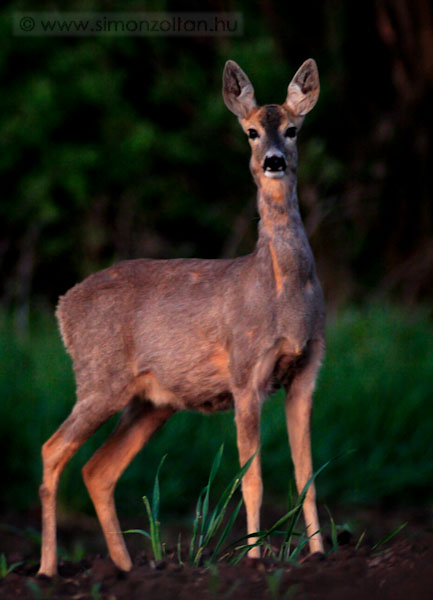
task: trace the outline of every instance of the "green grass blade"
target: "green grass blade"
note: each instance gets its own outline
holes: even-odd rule
[[[152,548],[155,556],[154,540],[155,542],[155,522],[153,516],[152,510],[148,499],[146,496],[143,496],[143,501],[145,505],[146,510],[149,522],[150,532],[150,537],[152,544]]]
[[[45,595],[42,591],[37,582],[30,579],[29,578],[26,582],[27,587],[28,587],[32,594],[34,599],[37,600],[43,600],[49,596]]]
[[[228,536],[239,513],[241,507],[243,503],[243,498],[241,498],[238,504],[233,512],[224,529],[222,533],[212,554],[211,559],[212,560],[217,556],[220,549],[222,545],[225,541]]]
[[[281,568],[270,574],[265,574],[265,578],[270,596],[274,599],[278,598],[283,574],[284,574],[284,569]]]
[[[219,469],[221,462],[224,446],[222,443],[214,459],[209,476],[208,482],[204,489],[205,491],[202,510],[201,535],[200,536],[199,545],[202,543],[204,533],[207,522],[207,518],[208,514],[209,506],[210,489],[217,472]]]
[[[6,557],[4,553],[3,552],[0,556],[0,576],[1,578],[5,578],[8,572],[7,569],[7,564]]]
[[[268,558],[266,557],[270,556],[272,560],[278,560],[278,556],[277,555],[273,549],[270,541],[265,541],[264,543],[264,547],[263,558]]]
[[[277,521],[273,527],[268,530],[261,530],[245,535],[231,543],[224,549],[225,554],[226,553],[233,549],[237,552],[240,551],[243,553],[240,556],[239,560],[251,549],[256,546],[262,545],[265,539],[271,534],[280,534],[285,535],[286,531],[278,531],[277,529],[280,524],[286,522],[288,518],[290,518],[291,514],[294,509]],[[238,544],[251,537],[257,538],[257,542],[250,544],[242,544],[240,547]],[[236,564],[240,561],[232,561],[232,564]]]
[[[317,470],[309,479],[299,495],[297,503],[294,508],[290,509],[284,516],[277,520],[270,529],[253,533],[243,537],[232,543],[228,548],[234,547],[237,552],[237,556],[232,560],[232,564],[237,564],[247,553],[251,549],[256,546],[263,544],[270,535],[277,535],[281,534],[280,530],[290,519],[290,525],[285,533],[285,540],[279,554],[282,559],[284,555],[288,556],[290,552],[290,545],[292,536],[295,535],[295,528],[301,514],[304,500],[310,485],[324,469],[328,466],[331,461],[328,461]],[[238,546],[239,543],[250,537],[257,537],[256,543]],[[309,539],[308,537],[302,548]],[[255,457],[253,456],[250,461]]]
[[[102,597],[100,592],[101,582],[95,582],[92,586],[90,595],[92,599],[93,600],[102,600]]]
[[[263,540],[271,535],[276,533],[285,523],[295,515],[296,515],[299,510],[299,505],[297,505],[274,523],[274,524],[270,529],[258,532],[255,534],[250,534],[257,537],[257,543],[260,544]],[[258,544],[252,544],[251,547],[252,547]],[[300,505],[300,506],[302,510],[302,505]]]
[[[335,522],[329,509],[326,505],[325,507],[327,511],[330,520],[331,528],[331,533],[332,547],[330,551],[329,550],[328,555],[333,552],[337,552],[338,550],[338,545],[337,528],[335,524]]]
[[[213,462],[207,485],[203,489],[199,497],[196,508],[196,515],[193,526],[193,533],[190,545],[189,556],[189,560],[191,564],[195,565],[199,564],[203,552],[222,524],[227,507],[234,493],[239,486],[245,473],[249,467],[257,452],[248,460],[233,478],[229,485],[225,489],[220,497],[214,510],[209,514],[210,487],[220,466],[223,450],[223,446],[221,446]],[[235,511],[228,523],[222,535],[223,538],[222,543],[228,534],[239,511],[240,506],[235,509]],[[212,560],[216,554],[212,553]],[[200,536],[197,535],[200,528]]]
[[[179,565],[183,565],[184,564],[182,560],[181,549],[181,545],[182,535],[183,534],[179,533],[177,543],[177,557]]]
[[[297,545],[294,549],[292,553],[290,553],[290,548],[288,548],[288,552],[285,558],[290,562],[295,565],[297,566],[297,562],[296,559],[302,550],[309,542],[311,536],[306,536],[302,534],[301,533],[300,539]]]
[[[395,528],[392,532],[383,538],[371,548],[374,550],[388,542],[390,540],[402,530],[409,523],[407,522],[406,522]]]
[[[247,553],[254,545],[243,545],[241,546],[235,547],[235,551],[236,553],[232,560],[229,562],[233,565],[236,565],[245,557]]]
[[[160,525],[158,520],[157,522],[154,518],[153,512],[148,499],[145,495],[143,501],[145,505],[148,516],[150,528],[150,536],[152,547],[153,552],[155,560],[162,560],[162,551],[160,539]]]
[[[200,545],[202,546],[199,546],[193,558],[192,564],[194,565],[192,566],[198,566],[199,563],[203,552],[205,547],[206,546]]]
[[[359,548],[365,536],[366,532],[365,529],[361,534],[358,540],[356,545],[355,546],[355,550],[356,552]]]
[[[195,516],[193,524],[193,530],[190,544],[188,560],[191,564],[194,560],[194,557],[197,538],[201,520],[202,516],[202,502],[204,490],[202,490],[197,501],[195,512]]]
[[[264,530],[262,531],[254,532],[243,536],[232,542],[227,546],[226,546],[224,550],[224,554],[228,554],[232,552],[232,551],[236,552],[245,550],[244,554],[241,557],[245,555],[248,550],[257,545],[256,543],[252,544],[244,544],[238,545],[242,542],[252,537],[259,537],[268,533]],[[237,562],[235,563],[235,559],[232,559],[231,564],[237,564]]]
[[[273,525],[270,529],[266,531],[266,535],[270,535],[276,532],[282,526],[291,518],[299,513],[302,509],[302,504],[297,504],[294,508],[290,510]]]
[[[24,538],[31,542],[40,547],[41,545],[41,536],[40,532],[35,529],[31,527],[27,527],[23,530],[12,525],[4,523],[0,523],[0,530],[3,531],[9,532]]]
[[[327,461],[316,471],[313,474],[306,483],[304,487],[299,496],[300,499],[302,499],[302,504],[307,493],[309,488],[312,483],[324,469],[328,467],[331,462],[336,459],[332,459]],[[347,453],[341,453],[343,454],[341,455],[345,454]]]
[[[304,487],[299,495],[297,505],[288,513],[292,512],[293,516],[292,520],[290,524],[287,529],[287,533],[283,546],[290,551],[290,547],[294,532],[300,517],[305,499],[309,488],[312,483],[318,476],[333,460],[330,460],[326,462],[317,470],[313,474],[306,483]]]
[[[157,560],[162,560],[166,551],[164,549],[166,545],[161,543],[160,527],[160,522],[156,520],[155,525],[155,549],[156,547],[155,558]]]
[[[324,469],[328,466],[331,461],[327,461],[310,477],[299,495],[297,504],[282,517],[275,522],[273,526],[269,529],[255,534],[251,534],[246,537],[257,537],[257,541],[253,544],[246,545],[242,547],[238,547],[237,550],[241,550],[239,560],[252,548],[258,545],[262,545],[266,538],[273,534],[275,535],[278,530],[291,519],[291,521],[286,534],[286,538],[283,547],[289,551],[290,547],[291,539],[294,533],[294,530],[301,514],[304,500],[309,488],[311,484]],[[284,550],[279,552],[281,557],[284,555]],[[233,545],[237,543],[242,540],[237,540]],[[237,560],[232,564],[237,564]]]
[[[221,596],[221,600],[230,600],[230,599],[233,595],[239,586],[242,584],[241,580],[235,580],[232,585],[226,592],[226,593]]]
[[[154,521],[158,521],[159,517],[160,495],[159,477],[159,473],[164,462],[168,454],[165,454],[162,458],[160,462],[156,472],[153,491],[152,500],[152,513]]]
[[[129,529],[131,530],[127,530],[123,531],[124,534],[128,534],[133,533],[139,534],[151,540],[152,539],[150,534],[146,531],[141,529]]]
[[[215,534],[221,523],[224,517],[225,512],[229,502],[235,492],[240,485],[243,477],[257,454],[257,450],[246,462],[234,477],[221,496],[215,508],[210,517],[205,537],[203,543],[206,546]]]

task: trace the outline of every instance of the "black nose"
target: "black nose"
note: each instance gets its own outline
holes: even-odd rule
[[[266,156],[263,167],[265,171],[277,172],[278,171],[284,171],[286,168],[286,162],[283,156],[279,155]]]

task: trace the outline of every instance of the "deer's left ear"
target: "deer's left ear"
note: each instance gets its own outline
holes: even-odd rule
[[[294,76],[288,87],[288,94],[286,100],[286,104],[293,113],[298,116],[304,116],[313,108],[317,101],[319,95],[320,87],[318,71],[316,63],[313,59],[308,59],[303,63]]]

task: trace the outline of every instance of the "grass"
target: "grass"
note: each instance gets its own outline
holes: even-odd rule
[[[192,524],[192,532],[188,555],[188,562],[193,566],[197,566],[201,563],[205,551],[208,551],[212,542],[215,546],[207,560],[209,564],[217,559],[220,551],[229,534],[238,515],[242,502],[242,497],[228,519],[218,541],[214,540],[221,527],[230,501],[240,485],[243,477],[255,456],[254,454],[235,475],[220,497],[214,509],[210,510],[210,498],[211,488],[221,464],[223,449],[222,444],[212,464],[209,476],[208,482],[201,491],[195,507],[195,517]],[[160,496],[159,472],[165,460],[166,454],[160,462],[156,472],[151,504],[146,496],[143,497],[149,524],[149,531],[138,529],[128,530],[124,533],[136,533],[150,539],[154,558],[158,562],[166,557],[166,546],[161,539],[161,524],[159,518],[161,494]],[[181,553],[181,539],[179,535],[178,542],[178,561],[182,564]]]
[[[305,526],[296,531],[299,519],[309,487],[330,464],[326,463],[319,468],[307,482],[295,502],[293,507],[270,528],[245,535],[239,540],[229,542],[229,537],[243,502],[242,496],[234,509],[234,504],[230,507],[223,531],[217,540],[217,534],[222,527],[229,504],[238,488],[255,455],[250,458],[237,472],[216,503],[215,508],[211,511],[210,507],[211,489],[221,464],[223,452],[223,444],[218,451],[211,466],[208,482],[201,491],[196,502],[195,517],[191,526],[189,550],[186,554],[188,563],[194,567],[205,566],[209,569],[211,594],[215,595],[219,582],[218,570],[215,563],[226,559],[233,565],[238,565],[251,549],[257,546],[261,547],[261,556],[266,557],[277,563],[290,563],[295,566],[300,566],[298,561],[302,551],[316,532],[308,536]],[[160,505],[161,497],[159,479],[159,473],[166,458],[166,454],[161,460],[156,472],[151,503],[144,497],[149,526],[149,531],[138,529],[128,530],[123,533],[137,533],[150,540],[154,561],[160,561],[166,558],[166,545],[161,539]],[[338,553],[339,547],[338,531],[349,531],[347,525],[336,525],[331,513],[326,506],[330,523],[331,547],[326,554]],[[266,578],[269,591],[273,597],[277,597],[281,578],[278,571]],[[370,549],[374,551],[386,544],[406,526],[405,522],[386,535]],[[181,538],[179,533],[177,551],[177,560],[180,565],[184,565],[181,554]],[[356,547],[357,551],[364,537],[365,532],[359,537]],[[278,535],[282,541],[276,547],[275,539]],[[326,526],[319,530],[325,535]],[[387,550],[381,550],[372,556],[377,555]]]
[[[0,579],[3,579],[16,568],[22,564],[24,563],[22,561],[18,561],[8,565],[7,562],[6,557],[4,553],[3,552],[0,556]]]
[[[233,562],[237,564],[247,553],[253,546],[261,546],[274,560],[290,562],[296,564],[296,559],[301,551],[309,542],[309,538],[304,531],[297,532],[296,529],[300,516],[302,512],[303,506],[309,487],[322,471],[328,467],[329,461],[319,468],[307,482],[296,500],[294,504],[284,516],[278,519],[276,523],[268,529],[252,534],[243,537],[240,541],[244,542],[253,534],[258,540],[254,543],[244,543],[234,542],[233,546],[236,552]],[[278,554],[273,550],[271,542],[271,536],[284,536]],[[294,548],[291,546],[295,538],[299,538]]]
[[[255,532],[227,545],[227,541],[243,503],[242,497],[227,518],[223,532],[216,541],[216,536],[222,526],[228,506],[255,456],[255,454],[240,468],[222,494],[216,504],[215,508],[211,511],[210,506],[211,488],[221,464],[223,449],[223,444],[218,451],[211,466],[208,482],[200,492],[196,504],[188,555],[188,563],[196,568],[202,564],[206,553],[206,566],[211,567],[211,581],[212,579],[214,562],[230,555],[232,564],[238,564],[246,555],[249,550],[256,546],[264,547],[275,560],[296,562],[295,557],[309,540],[304,534],[296,534],[294,529],[298,521],[309,486],[327,465],[323,466],[309,479],[292,509],[267,530]],[[159,474],[166,457],[166,454],[160,461],[155,477],[151,504],[145,495],[144,499],[150,531],[139,529],[128,530],[123,533],[137,533],[150,540],[154,559],[160,561],[166,558],[166,545],[161,541],[159,513],[161,496],[160,491]],[[283,535],[284,539],[278,557],[271,547],[270,540],[271,535]],[[300,541],[294,551],[290,553],[293,536],[300,537]],[[179,536],[177,556],[179,564],[184,564],[181,557],[180,540]],[[286,531],[280,530],[288,521],[289,525]],[[256,541],[249,543],[252,536],[257,537]]]
[[[125,531],[125,533],[136,533],[142,535],[150,540],[151,542],[153,554],[156,561],[161,561],[165,556],[165,545],[161,539],[161,524],[159,518],[160,496],[159,473],[167,455],[164,455],[160,462],[156,472],[152,497],[152,506],[146,496],[143,497],[149,523],[149,532],[141,529],[134,529]]]
[[[433,419],[433,344],[433,323],[427,311],[418,310],[411,313],[399,308],[384,306],[343,312],[328,324],[328,352],[317,387],[313,420],[313,444],[316,466],[338,456],[321,477],[318,486],[319,503],[358,504],[397,503],[425,503],[433,500],[433,447],[431,443],[431,423]],[[74,385],[71,366],[51,316],[43,313],[33,316],[28,334],[18,337],[15,332],[13,319],[0,313],[0,451],[6,459],[3,464],[4,479],[8,482],[1,501],[3,506],[23,509],[38,505],[37,491],[40,479],[40,446],[67,416],[74,402]],[[188,513],[193,505],[195,491],[208,479],[208,467],[221,444],[225,443],[225,459],[220,467],[219,481],[215,481],[215,494],[223,493],[222,481],[230,480],[238,465],[232,413],[205,416],[195,413],[178,413],[150,442],[124,475],[116,490],[116,502],[121,513],[139,514],[142,509],[141,498],[152,486],[155,470],[162,455],[169,454],[160,479],[165,491],[161,501],[161,510],[175,518]],[[265,497],[285,502],[292,471],[286,435],[282,393],[264,404],[262,425],[262,457]],[[81,449],[67,467],[61,479],[59,505],[70,510],[90,510],[90,502],[81,479],[80,468],[106,437],[115,423],[114,419]]]
[[[347,312],[339,317],[329,331],[329,343],[325,367],[321,373],[313,422],[313,442],[319,461],[339,455],[339,460],[333,462],[326,477],[321,482],[320,492],[323,497],[348,503],[421,503],[433,499],[433,448],[431,444],[431,420],[433,416],[433,325],[426,311],[411,313],[385,307],[377,307],[362,313],[357,311]]]
[[[193,525],[193,535],[191,539],[189,554],[189,560],[192,565],[197,566],[202,558],[205,549],[209,547],[210,543],[216,536],[223,523],[224,518],[228,505],[234,494],[239,487],[244,476],[254,458],[255,454],[246,462],[233,478],[220,497],[214,509],[210,511],[210,494],[211,488],[221,464],[223,449],[222,444],[213,462],[207,485],[202,490],[196,504],[195,517]],[[224,529],[217,542],[209,561],[214,560],[228,536],[238,515],[242,502],[241,498],[226,524]]]
[[[404,522],[397,527],[384,537],[372,547],[373,551],[382,546],[386,544],[401,531],[406,527],[408,523]]]

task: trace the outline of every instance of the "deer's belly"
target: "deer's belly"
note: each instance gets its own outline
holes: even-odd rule
[[[232,409],[234,405],[232,393],[230,391],[229,378],[215,371],[211,366],[209,369],[200,369],[195,373],[193,368],[176,380],[166,384],[162,375],[157,376],[154,372],[150,370],[140,374],[136,379],[136,392],[139,397],[151,402],[156,406],[169,406],[176,410],[196,410],[208,413]]]
[[[235,365],[229,362],[228,354],[220,347],[201,359],[190,362],[179,360],[175,366],[165,364],[155,365],[142,371],[136,378],[136,394],[157,406],[169,406],[176,410],[196,410],[208,413],[231,409],[235,406],[232,391],[233,383],[240,389],[254,388],[264,397],[282,385],[289,385],[296,373],[304,368],[308,355],[308,343],[301,349],[294,349],[288,339],[280,338],[276,343],[265,351],[253,361]]]

